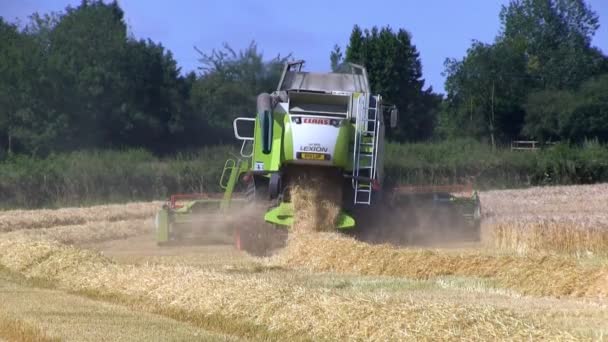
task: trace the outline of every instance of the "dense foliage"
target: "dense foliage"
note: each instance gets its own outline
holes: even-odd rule
[[[76,7],[68,7],[63,12],[44,15],[34,14],[26,24],[20,26],[0,19],[0,158],[13,152],[44,156],[52,152],[113,148],[142,148],[159,153],[172,153],[185,149],[195,149],[206,145],[232,142],[231,121],[236,116],[252,114],[257,93],[273,90],[279,78],[282,65],[291,55],[266,60],[254,42],[240,52],[225,44],[220,50],[200,52],[200,66],[197,72],[182,73],[170,51],[150,40],[137,40],[129,34],[122,10],[117,2],[105,3],[100,0],[84,0]],[[372,89],[400,109],[399,126],[387,133],[393,141],[422,141],[439,138],[468,137],[498,145],[521,137],[542,140],[580,142],[586,139],[608,140],[608,104],[604,91],[608,78],[608,57],[590,43],[599,25],[598,17],[583,0],[512,0],[500,12],[501,30],[492,44],[474,42],[463,59],[447,59],[446,64],[446,99],[425,85],[420,57],[411,34],[403,28],[377,27],[363,29],[355,24],[344,52],[337,45],[330,54],[330,67],[337,72],[349,72],[347,62],[362,64],[368,69]]]
[[[275,89],[279,81],[284,64],[289,58],[278,56],[269,61],[264,61],[254,42],[246,49],[237,53],[226,44],[222,50],[215,50],[208,54],[199,51],[202,75],[196,80],[192,89],[191,102],[195,111],[203,114],[202,118],[209,128],[205,132],[209,133],[208,140],[217,143],[225,143],[234,142],[234,136],[232,126],[233,119],[239,116],[252,116],[255,110],[257,95],[263,92],[270,92]]]
[[[208,54],[202,54],[200,73],[182,73],[171,53],[160,44],[147,40],[137,40],[129,35],[122,11],[116,2],[106,4],[101,1],[83,1],[77,8],[68,7],[63,13],[42,16],[34,14],[29,23],[21,28],[0,18],[0,143],[0,156],[13,152],[45,156],[52,152],[88,149],[138,147],[162,153],[232,141],[231,121],[235,116],[248,114],[255,106],[255,96],[276,86],[284,58],[276,58],[268,62],[264,61],[255,44],[238,53],[228,47]]]
[[[369,75],[371,88],[373,92],[379,93],[385,96],[385,100],[397,106],[400,110],[398,125],[397,129],[389,130],[388,135],[391,139],[399,141],[421,141],[432,137],[441,96],[434,93],[431,87],[425,89],[422,74],[422,66],[419,53],[413,44],[411,34],[402,28],[395,32],[389,27],[378,28],[362,31],[356,24],[351,33],[349,44],[346,49],[345,57],[337,45],[329,56],[333,71],[347,71],[349,62],[365,66]]]
[[[44,158],[14,155],[0,164],[0,207],[32,207],[76,205],[137,200],[165,199],[169,194],[177,193],[220,192],[219,180],[226,156],[237,151],[225,146],[216,146],[185,154],[179,154],[170,158],[159,158],[143,150],[80,152],[52,154]],[[404,184],[447,184],[471,182],[478,188],[524,187],[534,185],[574,184],[608,182],[608,147],[591,142],[577,148],[562,144],[536,152],[513,152],[505,150],[493,151],[490,146],[471,140],[457,140],[448,142],[399,144],[388,144],[386,166],[387,180]]]
[[[508,141],[522,137],[544,140],[557,140],[577,142],[592,138],[608,141],[608,103],[604,91],[608,74],[608,57],[591,45],[591,39],[599,26],[597,14],[590,9],[583,0],[512,0],[500,13],[502,29],[492,45],[474,41],[463,60],[450,59],[446,61],[446,83],[447,97],[440,122],[440,132],[446,136],[466,136],[480,138],[489,141]]]
[[[178,143],[179,137],[176,133],[186,130],[193,118],[187,102],[189,77],[180,76],[180,71],[170,52],[165,50],[160,44],[128,37],[122,11],[116,3],[84,2],[77,8],[67,8],[65,13],[45,16],[34,15],[29,23],[20,31],[15,25],[0,21],[0,32],[3,43],[0,48],[0,145],[4,151],[44,154],[51,152],[87,148],[106,148],[126,146],[143,146],[153,149]]]

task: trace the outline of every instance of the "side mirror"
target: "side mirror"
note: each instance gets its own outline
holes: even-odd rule
[[[392,107],[390,111],[390,126],[391,128],[395,128],[397,127],[398,119],[398,110],[396,107]]]

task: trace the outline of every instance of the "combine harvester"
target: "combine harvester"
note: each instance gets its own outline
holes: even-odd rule
[[[174,195],[157,216],[157,240],[159,244],[188,240],[192,232],[203,236],[210,230],[217,218],[242,210],[251,203],[260,204],[264,211],[261,215],[267,224],[238,223],[231,226],[236,246],[253,254],[263,254],[275,246],[274,237],[279,232],[287,232],[294,221],[294,210],[290,197],[290,191],[298,175],[319,171],[342,188],[342,206],[335,225],[338,230],[354,232],[356,236],[383,242],[408,242],[408,228],[424,221],[423,217],[435,217],[434,221],[440,229],[466,231],[469,236],[478,238],[480,223],[480,203],[476,192],[469,186],[428,186],[424,187],[402,186],[384,179],[384,167],[385,124],[396,127],[398,114],[396,107],[384,103],[381,95],[371,94],[365,67],[351,64],[351,73],[311,73],[302,71],[303,60],[286,64],[276,91],[270,94],[265,93],[258,95],[256,116],[235,118],[233,125],[236,138],[242,141],[240,157],[226,161],[219,185],[226,191],[219,198],[202,195]],[[242,179],[248,186],[240,196],[234,196],[235,187]]]

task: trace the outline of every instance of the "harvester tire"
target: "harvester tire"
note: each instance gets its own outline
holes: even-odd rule
[[[269,187],[269,180],[264,177],[260,176],[253,176],[252,181],[248,183],[246,193],[247,198],[250,203],[257,202],[261,202],[270,200]]]

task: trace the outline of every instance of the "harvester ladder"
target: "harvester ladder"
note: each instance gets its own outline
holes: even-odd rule
[[[354,204],[359,204],[370,205],[372,200],[373,183],[376,178],[376,170],[378,141],[377,139],[379,126],[378,117],[380,111],[381,95],[373,96],[363,94],[359,101],[359,109],[356,116],[356,124],[355,143],[354,150],[355,156],[353,172]]]
[[[222,200],[220,204],[220,209],[224,210],[229,208],[231,204],[233,192],[235,188],[238,181],[240,175],[248,170],[249,163],[245,160],[239,158],[231,159],[226,160],[220,179],[220,187],[224,190],[224,194]]]

